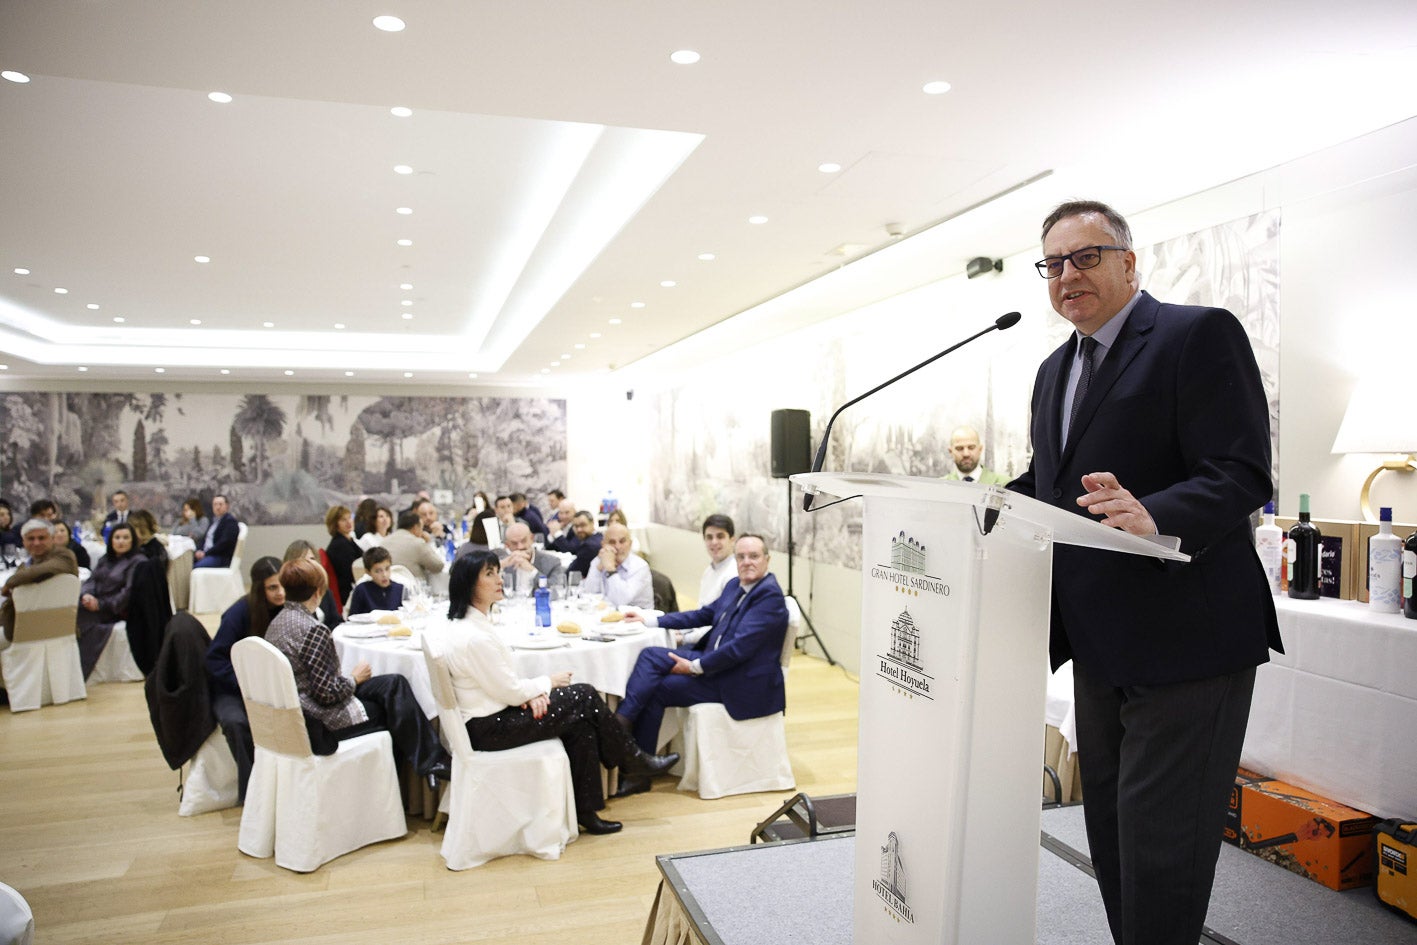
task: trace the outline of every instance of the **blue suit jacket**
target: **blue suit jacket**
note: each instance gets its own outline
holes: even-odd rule
[[[687,654],[692,650],[706,676],[717,677],[723,703],[731,718],[742,720],[773,714],[785,710],[785,690],[780,658],[788,621],[788,614],[781,588],[773,574],[766,574],[739,605],[740,583],[738,577],[730,580],[717,600],[697,610],[665,614],[658,619],[659,626],[670,629],[685,629],[712,625],[714,629],[704,636],[691,648],[680,648],[677,652]],[[709,649],[710,641],[719,633],[717,649]]]
[[[232,514],[228,513],[215,521],[211,527],[215,533],[211,549],[206,554],[228,560],[234,555],[239,537],[239,525]],[[203,542],[198,544],[198,549],[202,548],[205,541],[205,536]]]
[[[1268,648],[1282,651],[1273,601],[1251,540],[1248,516],[1272,496],[1268,403],[1249,341],[1236,317],[1221,309],[1161,304],[1144,292],[1091,382],[1066,446],[1061,445],[1061,407],[1076,343],[1075,335],[1045,360],[1037,374],[1032,401],[1030,466],[1009,488],[1070,512],[1096,519],[1076,504],[1084,473],[1108,471],[1147,508],[1162,535],[1179,536],[1192,561],[1185,564],[1061,545],[1054,547],[1050,656],[1054,669],[1074,656],[1112,685],[1159,684],[1219,676],[1268,661]]]

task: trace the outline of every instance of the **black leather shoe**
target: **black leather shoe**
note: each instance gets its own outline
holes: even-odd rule
[[[621,776],[617,790],[611,796],[615,798],[623,798],[636,794],[651,791],[652,784],[649,778],[634,778]]]
[[[634,777],[653,777],[666,772],[680,761],[680,754],[673,752],[662,755],[650,755],[641,749],[622,763],[621,768],[624,773]]]
[[[622,828],[622,822],[604,820],[594,814],[584,819],[577,818],[580,828],[583,832],[594,835],[601,835],[619,832]]]
[[[440,783],[449,783],[451,779],[451,767],[450,762],[438,762],[428,770],[425,776],[429,787],[433,791],[437,793]]]

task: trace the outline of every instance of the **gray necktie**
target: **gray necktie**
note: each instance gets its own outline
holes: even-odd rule
[[[1081,341],[1082,363],[1071,406],[1069,422],[1068,439],[1072,437],[1079,415],[1081,406],[1088,390],[1092,378],[1094,366],[1093,358],[1097,343],[1092,337],[1084,337]]]

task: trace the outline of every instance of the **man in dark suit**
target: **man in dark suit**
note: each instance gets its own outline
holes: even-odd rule
[[[129,510],[129,498],[125,491],[118,490],[111,494],[112,509],[106,516],[103,523],[104,528],[114,525],[127,522]]]
[[[571,527],[561,537],[554,540],[547,546],[550,550],[575,554],[573,562],[565,568],[568,572],[574,571],[586,578],[590,567],[598,555],[602,546],[603,536],[596,531],[593,517],[590,512],[582,510],[575,513],[571,521]]]
[[[521,519],[527,524],[534,536],[539,535],[546,537],[548,531],[541,514],[539,510],[528,503],[525,493],[515,492],[510,495],[513,506],[513,512],[516,517]]]
[[[639,654],[617,714],[633,733],[638,744],[654,755],[664,710],[667,706],[686,706],[706,702],[720,702],[731,717],[740,720],[775,714],[785,709],[785,690],[780,658],[789,619],[783,593],[773,574],[768,573],[769,555],[762,537],[745,533],[734,543],[738,577],[728,582],[719,598],[697,610],[666,614],[656,619],[627,608],[626,620],[643,619],[647,624],[676,630],[711,625],[711,630],[694,644],[673,649],[649,646]],[[649,789],[649,781],[623,780],[617,797]]]
[[[1031,419],[1032,456],[1028,470],[1009,488],[1134,534],[1178,536],[1191,561],[1183,564],[1055,545],[1050,651],[1053,668],[1073,659],[1079,758],[1090,852],[1115,942],[1196,945],[1206,914],[1230,791],[1243,743],[1256,667],[1281,647],[1273,603],[1251,541],[1248,516],[1272,495],[1268,404],[1248,338],[1236,318],[1225,310],[1164,304],[1139,291],[1129,227],[1121,216],[1103,204],[1079,201],[1061,205],[1043,222],[1041,274],[1047,279],[1052,307],[1077,329],[1067,342],[1044,361],[1035,380]]]
[[[194,553],[194,567],[228,567],[235,552],[239,537],[239,526],[234,516],[230,513],[228,499],[223,495],[215,495],[212,500],[213,520],[202,545]]]

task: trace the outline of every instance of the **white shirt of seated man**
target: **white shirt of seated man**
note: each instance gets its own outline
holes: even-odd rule
[[[704,528],[702,537],[711,561],[701,577],[698,601],[699,606],[705,606],[716,600],[730,580],[738,576],[734,553],[734,537],[728,530],[717,525],[709,525]],[[698,628],[674,632],[676,644],[696,644],[712,627],[707,626]]]
[[[603,593],[606,600],[617,607],[633,607],[648,609],[653,608],[653,592],[649,566],[644,560],[631,553],[632,540],[628,529],[617,522],[606,527],[600,553],[590,567],[582,588],[583,593]]]

